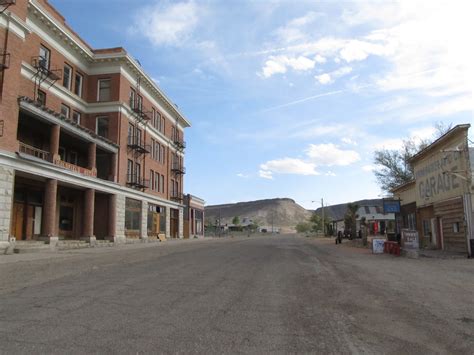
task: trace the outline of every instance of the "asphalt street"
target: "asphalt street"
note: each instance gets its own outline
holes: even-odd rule
[[[172,243],[153,246],[91,251],[63,252],[49,256],[16,258],[0,264],[0,354],[30,353],[53,353],[62,354],[85,353],[259,353],[393,353],[451,353],[474,354],[474,263],[470,260],[405,259],[387,255],[371,255],[368,251],[335,245],[333,241],[319,241],[296,236],[272,236]]]

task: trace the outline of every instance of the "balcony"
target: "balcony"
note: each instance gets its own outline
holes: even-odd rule
[[[151,149],[151,146],[143,143],[142,140],[132,136],[128,136],[127,144],[128,148],[129,148],[135,151],[140,154],[146,154],[150,153]]]
[[[140,175],[136,174],[128,174],[127,177],[127,185],[133,188],[140,189],[144,189],[149,187],[149,180],[142,178]]]
[[[185,168],[182,164],[174,162],[172,164],[171,171],[176,174],[183,174],[183,176],[186,172],[186,170]]]
[[[184,197],[183,193],[177,192],[172,191],[170,195],[170,199],[174,201],[182,203],[184,199]]]
[[[51,80],[54,82],[60,79],[61,79],[61,74],[62,70],[58,69],[52,69],[54,70],[49,69],[47,60],[41,56],[37,56],[32,58],[32,66],[37,70],[37,74],[38,74]]]
[[[19,152],[25,154],[29,155],[42,160],[49,162],[51,162],[51,155],[49,152],[45,151],[24,143],[23,142],[19,142]]]
[[[2,71],[9,68],[10,66],[10,53],[5,52],[3,49],[0,49],[0,71]]]
[[[178,139],[175,138],[173,142],[177,149],[182,151],[183,150],[186,148],[186,142],[182,140]]]

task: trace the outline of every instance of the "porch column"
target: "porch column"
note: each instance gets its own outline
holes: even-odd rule
[[[57,197],[57,180],[53,179],[47,179],[45,186],[44,202],[43,223],[43,236],[46,237],[50,244],[51,248],[55,248],[58,241],[56,221]]]
[[[94,218],[95,196],[95,189],[87,189],[84,194],[83,225],[83,234],[82,239],[88,240],[91,245],[95,245],[96,239],[94,235]]]
[[[183,233],[184,231],[184,212],[183,208],[180,207],[179,209],[178,222],[178,237],[181,239],[185,238],[184,237]]]
[[[59,159],[59,152],[60,132],[60,125],[56,124],[51,127],[50,138],[50,152],[52,160],[54,161]]]
[[[89,143],[88,148],[88,169],[93,170],[91,171],[96,171],[96,143]]]
[[[117,235],[117,230],[116,226],[117,222],[117,200],[116,195],[113,194],[109,196],[108,225],[108,234],[111,241],[114,241]]]
[[[144,201],[142,201],[141,208],[141,218],[140,235],[140,239],[142,239],[142,241],[147,242],[148,240],[147,222],[148,214],[148,202]]]
[[[170,222],[171,208],[168,206],[166,206],[166,233],[166,238],[171,238],[170,231]]]
[[[110,175],[109,179],[114,182],[117,182],[117,170],[118,154],[116,153],[111,155],[111,162],[110,171]]]

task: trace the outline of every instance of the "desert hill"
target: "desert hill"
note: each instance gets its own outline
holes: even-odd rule
[[[205,211],[207,221],[214,223],[220,214],[221,224],[231,224],[232,220],[235,216],[239,217],[241,221],[245,218],[249,218],[261,226],[271,226],[273,221],[275,227],[279,227],[283,231],[288,231],[293,230],[297,223],[305,221],[311,216],[311,212],[299,205],[294,200],[287,198],[277,198],[273,199],[269,199],[229,204],[214,205],[206,206]]]

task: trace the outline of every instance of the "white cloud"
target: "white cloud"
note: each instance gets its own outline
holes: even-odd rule
[[[319,175],[319,173],[315,170],[316,166],[315,164],[310,162],[306,162],[300,159],[290,158],[282,158],[284,159],[270,160],[265,163],[260,165],[260,172],[270,173],[270,177],[272,173],[286,174],[309,175]]]
[[[310,161],[317,165],[334,166],[346,166],[356,162],[360,160],[360,155],[356,151],[350,150],[344,150],[333,144],[329,143],[330,144],[318,144],[320,145],[311,144],[306,151],[307,156],[309,157]]]
[[[315,76],[315,79],[318,80],[320,84],[324,85],[329,83],[332,82],[332,79],[330,75],[331,74],[325,73],[320,75]]]
[[[322,64],[326,63],[327,59],[324,57],[318,54],[314,59],[316,63]]]
[[[236,177],[244,178],[248,178],[249,176],[249,175],[241,173],[235,174],[238,176]]]
[[[271,171],[259,170],[259,176],[262,178],[266,179],[273,180],[273,176]]]
[[[399,138],[390,138],[382,140],[376,143],[372,146],[374,150],[380,150],[384,149],[391,150],[395,150],[400,149],[403,145],[403,139]]]
[[[138,13],[135,19],[133,26],[128,29],[131,33],[143,35],[155,45],[160,46],[164,45],[179,46],[188,39],[198,22],[199,18],[199,7],[192,1],[187,2],[169,3],[157,3],[153,5],[142,8]]]
[[[306,26],[312,24],[316,19],[316,18],[322,14],[313,11],[309,11],[306,15],[290,20],[286,25],[279,28],[275,31],[277,37],[281,42],[286,43],[292,43],[308,39],[307,31],[304,30]]]
[[[270,56],[268,60],[266,61],[261,74],[266,78],[270,77],[275,74],[282,74],[287,72],[287,68],[291,68],[296,71],[306,71],[314,68],[315,64],[315,61],[303,56],[294,57],[290,57],[283,55],[279,56]]]
[[[337,78],[341,77],[348,74],[352,72],[352,68],[347,66],[338,69],[332,72],[326,73],[320,75],[316,75],[315,78],[319,83],[323,85],[331,83]]]
[[[345,137],[341,138],[341,140],[344,144],[357,146],[358,145],[357,142],[348,137]]]

